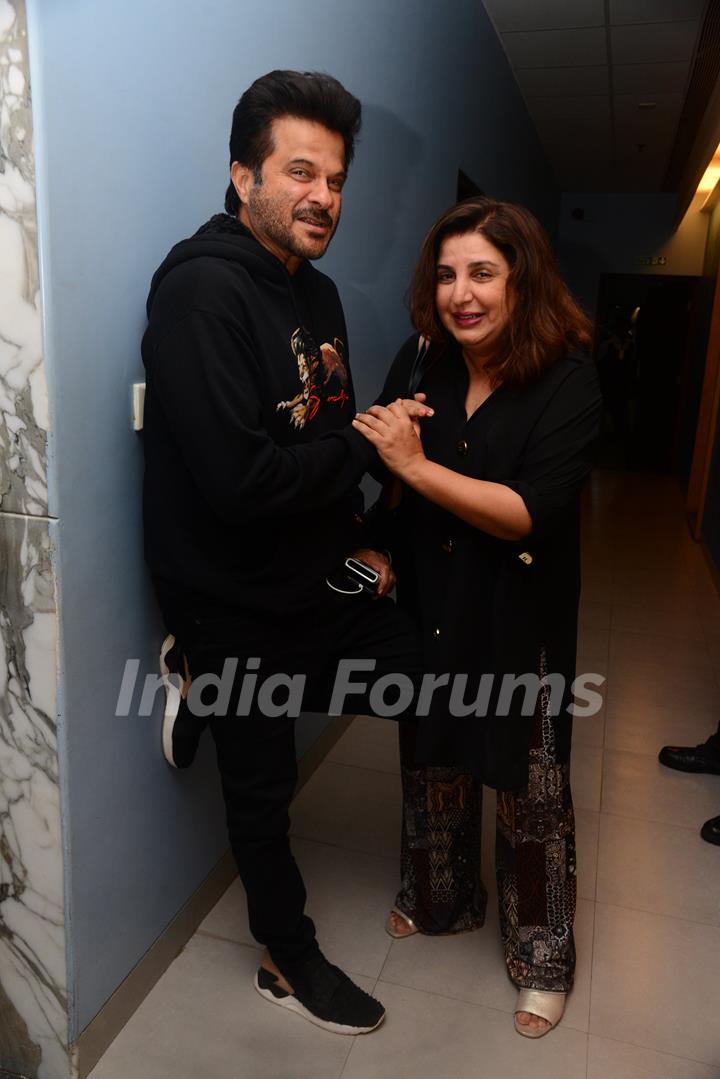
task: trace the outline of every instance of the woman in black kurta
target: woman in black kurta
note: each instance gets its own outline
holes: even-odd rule
[[[575,849],[569,778],[570,723],[579,591],[579,490],[590,468],[590,450],[597,433],[600,398],[593,364],[567,355],[569,349],[588,345],[587,322],[563,286],[542,229],[526,210],[484,198],[466,200],[443,216],[427,236],[411,291],[413,319],[420,332],[402,346],[388,377],[382,399],[397,403],[359,416],[356,423],[402,483],[394,540],[399,602],[413,612],[421,626],[426,670],[468,676],[453,702],[449,688],[436,692],[429,719],[400,726],[404,801],[402,885],[388,928],[393,935],[460,932],[483,924],[487,896],[479,876],[481,783],[498,788],[497,866],[501,923],[509,974],[522,990],[515,1022],[520,1033],[537,1038],[558,1022],[574,970]],[[556,715],[547,685],[539,690],[528,714],[522,715],[522,693],[514,694],[509,714],[498,715],[497,693],[502,675],[563,676]],[[422,424],[421,440],[399,401],[420,390],[436,415]],[[488,674],[495,676],[491,695],[482,704]]]

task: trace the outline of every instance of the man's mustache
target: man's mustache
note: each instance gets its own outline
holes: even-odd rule
[[[307,223],[319,225],[325,227],[332,227],[334,223],[332,218],[329,214],[322,212],[318,214],[313,214],[306,212],[299,212],[294,215],[296,219],[300,220]]]

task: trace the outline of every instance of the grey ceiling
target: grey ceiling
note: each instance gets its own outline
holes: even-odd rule
[[[675,137],[707,0],[484,0],[484,5],[495,26],[544,147],[563,190],[659,191]]]

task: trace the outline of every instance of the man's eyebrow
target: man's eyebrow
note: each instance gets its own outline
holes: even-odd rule
[[[316,163],[308,159],[300,158],[295,158],[288,162],[288,166],[297,165],[304,165],[315,169]],[[333,174],[334,176],[346,178],[347,177],[347,173],[345,169],[340,169],[337,173]]]

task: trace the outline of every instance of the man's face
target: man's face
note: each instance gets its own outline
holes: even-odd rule
[[[340,135],[312,121],[286,116],[272,121],[273,150],[262,164],[262,184],[255,184],[251,171],[234,162],[230,173],[241,200],[240,219],[263,245],[280,259],[292,274],[302,259],[318,259],[324,254],[339,222],[345,173],[343,139]]]

